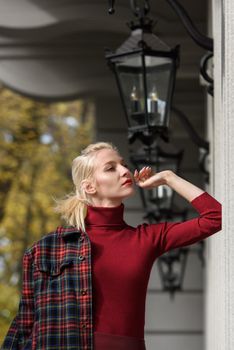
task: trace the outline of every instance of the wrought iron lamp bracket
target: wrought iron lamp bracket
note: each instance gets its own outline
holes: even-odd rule
[[[196,44],[204,49],[209,51],[209,53],[203,56],[200,62],[200,73],[204,79],[207,83],[207,91],[212,97],[214,88],[213,80],[207,72],[207,62],[213,55],[213,45],[214,47],[213,39],[199,32],[185,8],[180,4],[178,0],[166,0],[167,2],[178,16],[182,22],[187,32]],[[130,26],[145,26],[149,19],[145,16],[150,12],[150,7],[149,0],[144,0],[144,5],[140,6],[137,0],[130,0],[130,5],[133,13],[136,18],[138,18],[138,23],[131,22]],[[115,6],[115,0],[109,0],[109,14],[115,13],[114,4]]]

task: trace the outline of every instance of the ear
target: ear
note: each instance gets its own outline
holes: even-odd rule
[[[96,193],[96,189],[94,185],[91,180],[85,179],[87,180],[82,180],[81,184],[82,188],[87,194],[92,195],[90,194],[94,194]]]

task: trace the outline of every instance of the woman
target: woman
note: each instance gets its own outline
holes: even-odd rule
[[[27,349],[54,350],[145,350],[144,334],[145,302],[147,286],[152,266],[157,257],[169,250],[197,242],[221,230],[221,204],[206,192],[168,170],[153,174],[150,168],[146,167],[132,174],[124,162],[116,148],[110,143],[100,142],[88,146],[72,163],[72,176],[76,191],[57,203],[56,209],[67,222],[68,226],[60,226],[53,232],[46,235],[25,252],[23,263],[24,274],[22,294],[18,313],[13,321],[1,350]],[[152,188],[162,185],[167,185],[188,201],[199,212],[199,217],[183,222],[166,222],[155,224],[143,224],[133,227],[127,225],[123,219],[124,209],[123,200],[134,194],[134,183],[143,188]]]

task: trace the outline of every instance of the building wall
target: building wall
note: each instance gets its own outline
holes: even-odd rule
[[[211,0],[212,12],[210,12],[212,19],[211,23],[214,40],[214,72],[215,92],[214,105],[209,104],[208,124],[210,137],[213,139],[212,162],[213,175],[212,182],[212,187],[216,197],[222,204],[223,215],[222,228],[222,232],[209,242],[207,254],[206,297],[206,319],[205,326],[206,336],[205,338],[206,350],[216,350],[220,349],[231,350],[234,348],[234,247],[233,225],[234,217],[233,213],[234,201],[234,159],[233,155],[234,145],[234,141],[233,137],[234,133],[234,68],[233,64],[234,46],[234,2],[231,0]]]

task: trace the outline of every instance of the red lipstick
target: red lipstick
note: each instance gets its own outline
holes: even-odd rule
[[[127,179],[122,185],[122,186],[125,185],[132,185],[133,183],[133,182],[131,179]]]

